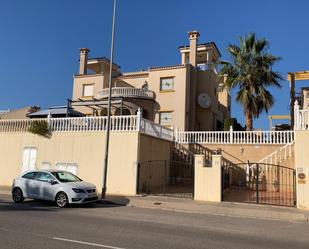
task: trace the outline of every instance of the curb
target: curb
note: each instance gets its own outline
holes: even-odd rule
[[[263,210],[259,211],[260,215],[256,215],[252,214],[257,211],[254,209],[250,210],[240,204],[237,209],[237,207],[221,207],[218,209],[215,208],[207,210],[199,210],[186,208],[168,207],[169,203],[164,202],[160,201],[150,200],[141,200],[139,199],[136,203],[136,199],[130,199],[130,202],[126,205],[130,207],[143,208],[171,211],[183,213],[202,214],[212,215],[217,216],[221,216],[241,218],[247,218],[267,220],[287,221],[291,222],[295,222],[308,223],[309,221],[308,216],[309,218],[309,212],[307,216],[303,213],[299,212],[300,213],[294,212],[286,212]],[[203,204],[198,204],[194,206],[201,209]],[[248,213],[247,215],[242,213],[245,209]],[[204,205],[207,206],[206,202]]]
[[[176,202],[166,200],[158,199],[143,199],[143,197],[125,197],[126,202],[122,201],[121,202],[121,198],[118,200],[112,197],[107,198],[99,200],[98,203],[102,204],[119,206],[120,207],[126,206],[134,208],[145,208],[149,209],[158,210],[171,211],[180,213],[208,215],[229,217],[236,218],[244,218],[266,220],[272,220],[290,222],[309,223],[309,212],[305,215],[304,213],[298,212],[284,212],[268,210],[264,210],[265,206],[261,206],[261,210],[255,210],[259,208],[249,204],[245,206],[240,204],[233,203],[233,207],[229,207],[217,205],[213,206],[210,204],[201,202],[197,203],[192,202],[181,203],[181,200],[177,199]],[[12,196],[11,195],[10,191],[0,191],[0,194],[8,196]],[[185,207],[187,206],[187,208],[172,207],[174,204],[179,205],[179,203]],[[261,215],[254,215],[253,213],[258,211]],[[201,210],[206,207],[210,208],[207,210]],[[247,215],[241,211],[248,213]]]

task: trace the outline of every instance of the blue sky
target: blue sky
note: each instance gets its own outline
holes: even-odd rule
[[[137,70],[151,66],[179,64],[180,56],[177,49],[179,45],[187,44],[187,30],[199,30],[201,34],[200,42],[215,41],[222,53],[222,59],[228,59],[225,49],[229,43],[238,43],[238,36],[255,31],[258,37],[266,37],[270,43],[270,52],[283,58],[274,69],[278,71],[286,78],[287,72],[303,70],[309,70],[308,62],[309,24],[309,1],[303,0],[285,0],[277,1],[261,0],[257,1],[235,0],[208,1],[204,0],[129,0],[118,0],[118,9],[115,54],[115,62],[121,66],[123,71]],[[0,28],[1,32],[0,41],[1,54],[0,65],[0,109],[13,109],[29,105],[39,105],[43,107],[66,104],[66,98],[70,98],[72,93],[72,75],[78,71],[79,48],[84,47],[90,48],[92,57],[103,56],[109,57],[112,10],[112,0],[88,0],[86,5],[84,0],[53,0],[48,1],[36,0],[2,0],[0,11]],[[289,102],[289,89],[287,81],[282,81],[282,90],[270,89],[276,99],[276,105],[270,110],[270,114],[287,114]],[[232,113],[242,124],[244,120],[241,108],[233,102]],[[264,113],[254,124],[256,128],[268,128],[267,118]],[[301,82],[297,86],[303,86],[309,82]]]

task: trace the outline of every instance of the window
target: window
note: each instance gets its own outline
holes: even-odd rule
[[[172,124],[172,112],[162,112],[158,115],[160,115],[159,117],[160,121],[160,125],[165,126],[171,126]]]
[[[174,78],[172,77],[168,78],[161,78],[160,81],[160,91],[169,91],[174,90]]]
[[[208,69],[207,64],[203,63],[199,64],[197,64],[197,67],[198,71],[206,71]]]
[[[22,178],[29,179],[34,179],[35,173],[36,172],[30,172],[22,176]]]
[[[189,54],[186,54],[185,57],[185,63],[188,64],[189,64],[190,61]]]
[[[306,93],[306,98],[309,98],[309,92]]]
[[[74,175],[69,172],[52,172],[53,175],[61,182],[77,182],[82,181],[81,179]]]
[[[26,147],[23,149],[22,166],[22,172],[30,170],[34,170],[36,167],[36,163],[37,149],[33,147]]]
[[[94,96],[93,93],[93,84],[89,85],[91,84],[86,84],[88,85],[83,85],[83,96],[85,97]]]
[[[51,169],[51,163],[49,162],[44,161],[43,163],[42,161],[41,168],[42,169],[47,170]]]
[[[43,172],[38,172],[35,177],[35,180],[46,182],[48,182],[48,181],[53,179],[53,178],[49,173]]]

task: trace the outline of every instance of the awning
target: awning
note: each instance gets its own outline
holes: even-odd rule
[[[29,118],[33,118],[46,117],[50,114],[53,117],[81,117],[86,116],[82,113],[77,111],[72,108],[62,107],[57,107],[53,108],[54,107],[47,109],[32,113],[27,115]]]

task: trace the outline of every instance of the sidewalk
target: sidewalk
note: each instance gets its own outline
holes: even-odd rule
[[[224,202],[218,203],[195,201],[188,199],[181,199],[165,197],[149,196],[136,196],[132,197],[118,196],[108,196],[106,201],[114,204],[125,205],[131,207],[146,208],[164,210],[187,213],[207,214],[234,217],[254,218],[261,219],[269,219],[285,221],[305,222],[309,222],[309,211],[302,210],[294,208],[260,205],[240,203],[234,203]],[[7,195],[11,195],[10,188],[0,186],[0,194]]]
[[[309,222],[309,211],[302,210],[294,208],[272,206],[238,203],[234,203],[224,202],[218,203],[195,201],[187,199],[180,199],[165,197],[145,196],[126,197],[108,196],[108,200],[118,204],[125,205],[133,207],[146,208],[165,210],[188,213],[192,213],[216,215],[234,217],[239,217],[263,219],[269,219],[285,221],[305,222]]]

